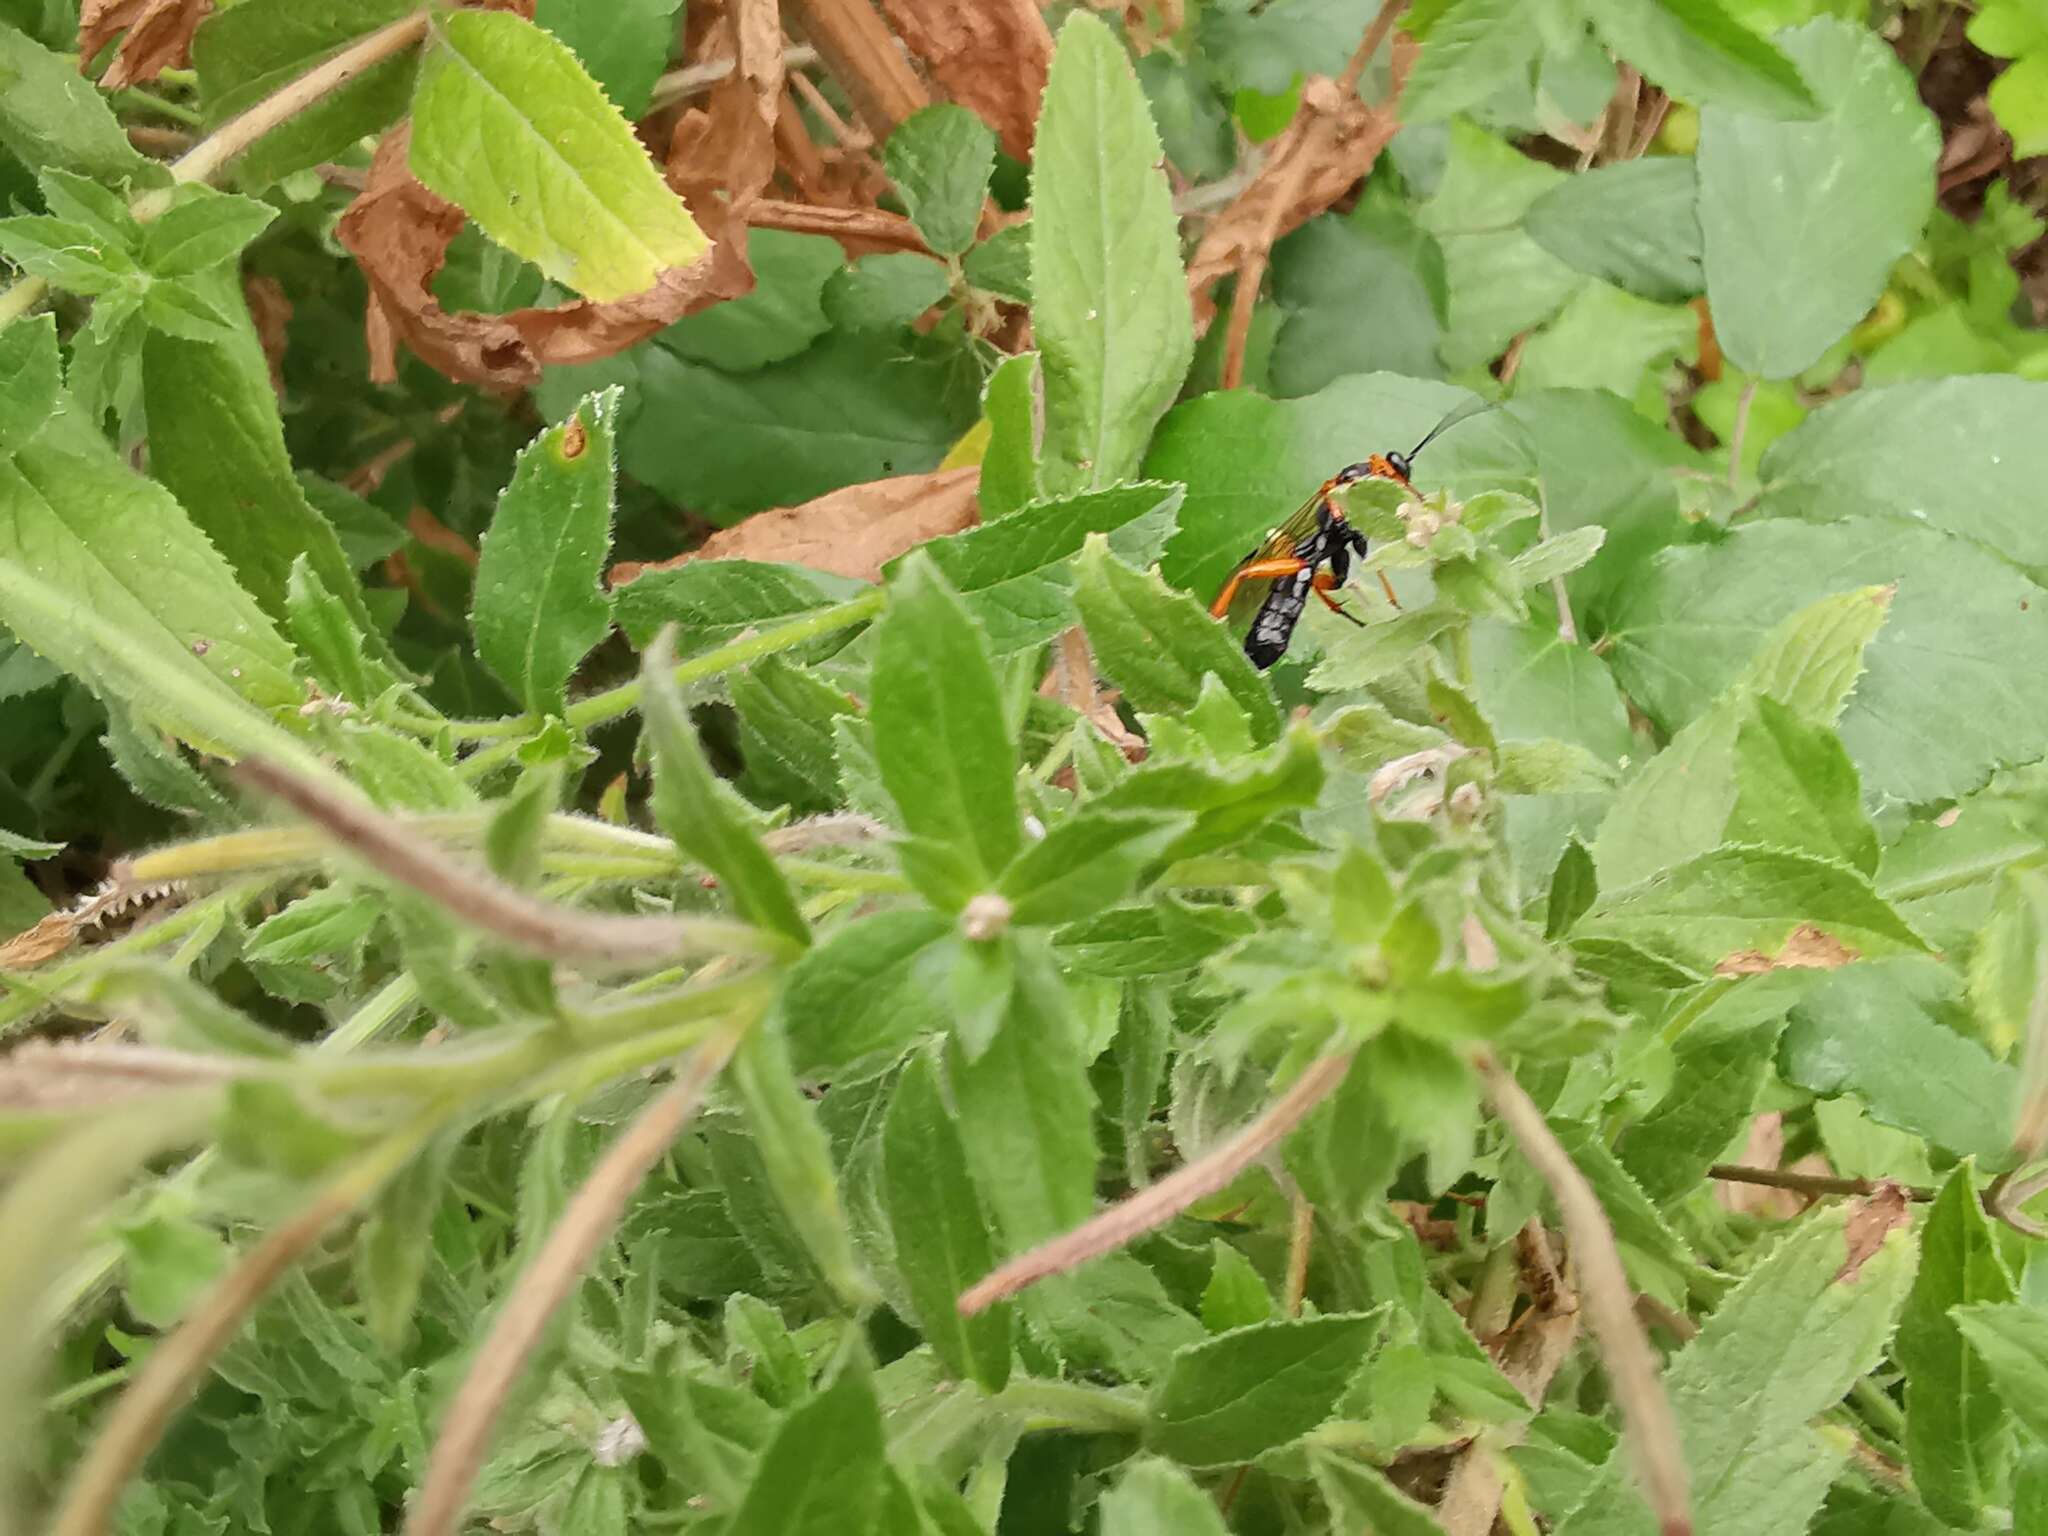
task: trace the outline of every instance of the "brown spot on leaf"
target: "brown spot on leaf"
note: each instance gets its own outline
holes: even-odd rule
[[[1947,829],[1956,824],[1961,814],[1961,806],[1953,806],[1935,818],[1935,824],[1938,828]]]
[[[1861,957],[1859,950],[1845,944],[1815,924],[1802,924],[1793,930],[1775,956],[1754,950],[1732,952],[1715,967],[1715,976],[1734,977],[1790,968],[1836,969]]]
[[[1847,1251],[1844,1263],[1833,1278],[1834,1283],[1853,1283],[1865,1263],[1878,1252],[1889,1233],[1905,1225],[1909,1220],[1910,1199],[1904,1188],[1895,1182],[1885,1181],[1876,1193],[1851,1204],[1845,1233]]]
[[[104,90],[115,90],[156,78],[163,69],[188,65],[192,38],[199,24],[213,12],[212,0],[85,0],[80,10],[78,45],[80,69],[85,70],[117,33],[126,33],[99,83]]]
[[[561,454],[564,459],[573,461],[581,456],[587,448],[588,437],[580,417],[571,417],[564,427],[561,446]]]

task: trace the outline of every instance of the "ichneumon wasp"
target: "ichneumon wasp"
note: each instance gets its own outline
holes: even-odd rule
[[[1414,459],[1444,431],[1497,403],[1474,398],[1449,411],[1408,453],[1374,454],[1337,472],[1239,562],[1212,605],[1211,616],[1223,619],[1240,599],[1263,588],[1265,593],[1250,623],[1243,649],[1256,668],[1264,671],[1284,656],[1311,593],[1348,622],[1364,625],[1330,594],[1346,584],[1353,555],[1363,558],[1370,552],[1367,539],[1348,520],[1333,494],[1363,479],[1389,480],[1419,498],[1409,478]],[[1396,599],[1383,573],[1380,582],[1390,602]]]

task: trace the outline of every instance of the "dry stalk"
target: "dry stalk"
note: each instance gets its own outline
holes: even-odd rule
[[[1552,1133],[1540,1109],[1492,1054],[1482,1049],[1473,1058],[1495,1108],[1528,1159],[1556,1197],[1579,1278],[1583,1302],[1627,1428],[1643,1490],[1665,1536],[1689,1536],[1692,1529],[1687,1471],[1670,1402],[1659,1379],[1655,1356],[1633,1308],[1633,1297],[1611,1229],[1593,1189]]]
[[[1228,1141],[1077,1228],[1011,1260],[960,1295],[957,1305],[962,1315],[972,1315],[1052,1275],[1064,1273],[1093,1258],[1121,1247],[1173,1218],[1189,1206],[1229,1185],[1244,1169],[1288,1134],[1341,1082],[1352,1061],[1352,1052],[1318,1058],[1270,1106]]]
[[[403,1527],[404,1536],[448,1536],[458,1529],[499,1413],[552,1316],[579,1281],[598,1248],[615,1228],[629,1198],[695,1115],[705,1093],[744,1034],[743,1024],[705,1043],[686,1058],[674,1081],[642,1109],[606,1152],[573,1197],[537,1255],[506,1298],[447,1411],[422,1484]]]

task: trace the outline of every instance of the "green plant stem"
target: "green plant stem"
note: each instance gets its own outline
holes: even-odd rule
[[[1031,1429],[1067,1429],[1084,1432],[1141,1434],[1148,1420],[1143,1403],[1118,1391],[1076,1383],[1038,1379],[1013,1381],[991,1400],[991,1407],[1031,1419]]]
[[[876,588],[846,601],[728,643],[678,665],[672,675],[676,686],[686,688],[816,638],[866,622],[880,612],[886,599],[882,589]],[[637,678],[571,704],[565,714],[566,723],[574,730],[586,731],[638,710],[643,685]],[[507,740],[473,754],[459,765],[459,771],[468,778],[481,777],[516,757],[520,743]]]
[[[199,112],[185,105],[172,102],[146,91],[135,89],[125,89],[114,94],[120,104],[161,115],[189,127],[203,126],[203,117]]]

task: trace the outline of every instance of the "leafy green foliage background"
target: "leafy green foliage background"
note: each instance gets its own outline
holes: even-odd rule
[[[1600,1207],[1661,1370],[1700,1533],[2048,1531],[2048,1275],[2037,1203],[2048,1128],[2048,458],[2039,166],[2013,165],[1975,204],[1940,194],[1952,121],[1923,104],[1946,7],[1797,0],[1430,0],[1362,78],[1403,124],[1355,194],[1300,224],[1199,338],[1185,261],[1249,160],[1342,69],[1367,19],[1337,0],[1189,0],[1181,26],[1064,8],[1028,167],[970,109],[942,101],[898,124],[877,160],[922,249],[853,255],[822,234],[752,230],[752,288],[507,400],[408,359],[370,386],[363,283],[334,234],[374,137],[410,115],[409,169],[468,218],[432,288],[448,310],[626,299],[697,258],[707,239],[632,132],[671,92],[675,0],[435,12],[390,55],[246,145],[216,187],[141,153],[125,126],[152,114],[212,132],[413,7],[239,0],[198,27],[189,69],[113,94],[80,74],[65,0],[0,4],[0,556],[0,932],[0,1294],[0,1534],[103,1502],[122,1535],[410,1530],[465,1378],[567,1231],[616,1194],[501,1402],[466,1509],[499,1531],[984,1534],[1310,1531],[1651,1531],[1641,1418],[1582,1318],[1591,1261],[1539,1153],[1493,1113],[1507,1071]],[[1375,546],[1344,597],[1362,624],[1311,611],[1284,663],[1261,675],[1206,607],[1243,553],[1343,463],[1408,446],[1474,394],[1499,404],[1429,447],[1415,501],[1363,486],[1346,508]],[[606,571],[830,492],[862,514],[869,483],[978,465],[980,523],[841,577],[771,556]],[[1991,114],[2022,158],[2048,147],[2048,21],[2029,0],[1994,0],[1967,19]],[[1192,1167],[1223,1171],[1102,1254],[966,1315],[957,1300],[993,1270]],[[120,1417],[200,1320],[228,1320],[218,1353],[178,1367],[176,1413],[135,1439]],[[131,932],[73,931],[65,909],[107,872],[165,904]],[[717,1082],[622,1185],[609,1159],[696,1070]],[[341,1219],[226,1315],[238,1279],[318,1199]],[[1255,1159],[1233,1139],[1307,1081],[1328,1085]],[[226,768],[254,760],[290,775],[326,834]],[[1221,389],[1233,303],[1246,305],[1241,388]],[[1789,1200],[1726,1164],[1809,1170]]]

